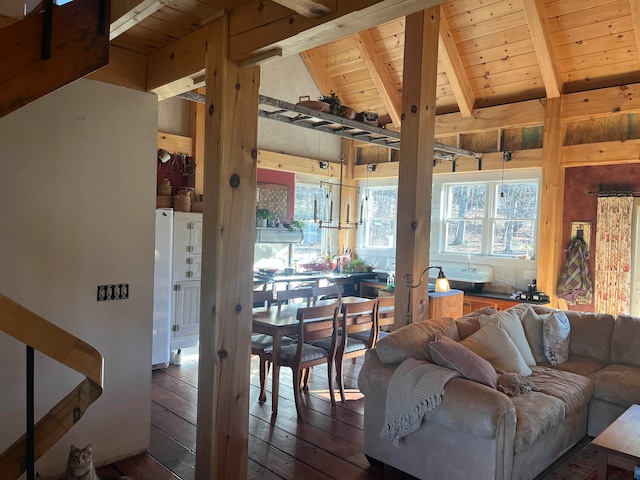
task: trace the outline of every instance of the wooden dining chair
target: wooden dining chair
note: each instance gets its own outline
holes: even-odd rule
[[[269,362],[267,352],[271,350],[273,346],[273,338],[269,335],[256,333],[252,334],[251,343],[251,354],[259,357],[260,376],[261,380],[268,376],[269,366]],[[271,307],[273,299],[273,293],[270,289],[266,291],[253,291],[253,308],[265,308],[265,304],[268,311]],[[282,337],[282,345],[295,342],[290,337]],[[266,399],[261,397],[260,402]]]
[[[322,299],[335,299],[333,298],[341,299],[343,291],[343,285],[331,284],[331,285],[319,287],[313,287],[313,301],[314,303]]]
[[[395,299],[392,295],[388,297],[378,297],[378,305],[377,320],[376,337],[372,345],[373,348],[378,340],[386,336],[390,333],[388,330],[390,326],[394,325],[394,311]],[[365,330],[365,331],[354,332],[349,334],[350,337],[365,342],[369,341],[370,332]]]
[[[259,290],[257,291],[253,291],[253,307],[264,307],[266,302],[267,309],[269,309],[274,299],[272,290]]]
[[[344,383],[343,374],[343,362],[347,359],[353,359],[365,355],[366,351],[374,347],[377,338],[378,318],[378,299],[369,300],[369,301],[354,303],[342,303],[341,312],[338,323],[339,331],[339,340],[337,349],[335,362],[336,368],[336,376],[340,391],[341,401],[345,401]],[[364,336],[365,340],[353,337],[356,333]]]
[[[299,326],[297,336],[297,342],[282,346],[280,353],[280,365],[274,365],[274,369],[284,365],[292,369],[294,396],[298,419],[303,420],[301,400],[301,393],[304,373],[314,366],[327,363],[329,391],[332,404],[336,404],[333,392],[333,367],[338,343],[337,336],[337,330],[338,314],[340,305],[338,301],[335,304],[322,306],[302,307],[297,310],[297,318]],[[329,339],[327,349],[312,345],[311,342],[323,338]],[[273,362],[274,358],[271,352],[266,355],[269,361]],[[266,377],[265,382],[261,384],[261,391],[266,391]]]
[[[309,307],[312,299],[314,295],[313,292],[313,288],[296,288],[298,289],[277,290],[276,295],[278,308],[282,307],[282,304],[291,300],[298,299],[306,299],[306,306]]]

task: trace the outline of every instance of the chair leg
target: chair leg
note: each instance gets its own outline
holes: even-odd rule
[[[303,418],[302,415],[301,400],[302,402],[301,395],[301,391],[299,387],[301,383],[302,379],[302,372],[299,368],[292,371],[293,375],[294,397],[298,420],[302,421]]]
[[[270,362],[261,356],[259,360],[260,362],[260,388],[259,403],[264,403],[266,400],[266,389],[267,379],[269,371],[270,366]]]
[[[339,387],[341,399],[342,403],[346,401],[346,398],[344,389],[343,372],[342,368],[343,364],[343,360],[342,356],[338,356],[335,363],[336,365],[336,376]]]
[[[335,400],[333,384],[333,366],[334,362],[330,360],[329,360],[327,364],[328,376],[329,392],[330,396],[331,404],[334,405],[336,404]]]
[[[311,367],[305,370],[306,373],[303,379],[303,389],[307,391],[308,391],[309,387],[310,379],[312,372],[313,368]]]

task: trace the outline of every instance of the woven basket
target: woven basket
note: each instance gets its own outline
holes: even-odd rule
[[[191,212],[191,197],[188,195],[175,195],[174,198],[174,210],[182,212]]]
[[[156,208],[172,208],[173,206],[173,197],[169,196],[159,195],[156,198]]]

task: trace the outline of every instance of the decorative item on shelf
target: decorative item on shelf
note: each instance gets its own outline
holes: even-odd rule
[[[380,126],[379,118],[377,112],[370,112],[365,111],[357,113],[355,120],[359,121],[369,125],[376,126]]]
[[[272,228],[277,228],[279,225],[279,218],[276,212],[269,210],[269,213],[267,219],[267,227]]]
[[[354,259],[344,267],[343,271],[347,273],[356,273],[365,272],[369,269],[365,262],[361,259]]]
[[[157,189],[157,195],[166,196],[170,196],[172,192],[172,187],[170,183],[170,180],[165,178],[158,184]]]
[[[339,183],[328,181],[320,181],[320,188],[327,186],[325,197],[325,205],[324,212],[319,214],[318,209],[318,199],[314,198],[313,216],[313,220],[321,228],[335,229],[339,230],[346,229],[356,229],[363,221],[363,216],[364,202],[361,203],[360,214],[360,219],[357,221],[352,221],[350,215],[351,204],[347,200],[346,209],[346,220],[343,224],[342,217],[342,209],[341,209],[343,194],[343,188],[356,188],[359,192],[359,187],[343,184],[344,153],[340,153],[340,178]],[[334,220],[333,213],[333,186],[338,187],[338,207],[337,224]],[[324,161],[320,161],[320,168],[329,170],[329,162]]]
[[[327,103],[319,100],[317,101],[310,100],[310,96],[300,96],[297,104],[295,105],[314,110],[322,112],[329,113],[330,111],[330,105]]]
[[[282,226],[292,231],[299,230],[303,230],[305,226],[305,224],[303,221],[299,220],[292,219],[289,223],[283,223]]]
[[[417,288],[422,284],[425,274],[431,269],[440,269],[435,284],[435,292],[446,292],[450,291],[450,286],[448,281],[443,272],[442,266],[429,266],[422,271],[418,283],[414,285],[413,283],[414,279],[411,273],[405,274],[402,278],[403,285],[408,288],[408,299],[406,319],[407,324],[411,323],[411,294],[413,289]]]
[[[264,208],[256,207],[256,225],[257,227],[261,227],[263,228],[267,226],[267,221],[269,217],[271,212],[268,209]]]
[[[191,206],[192,202],[195,202],[195,190],[191,187],[181,187],[178,191],[174,198],[174,210],[184,212],[191,212]]]
[[[334,91],[330,91],[329,95],[320,96],[319,101],[329,104],[329,113],[338,116],[344,116],[343,106],[341,105],[341,101],[338,95]]]

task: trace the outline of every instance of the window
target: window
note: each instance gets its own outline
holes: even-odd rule
[[[538,181],[513,181],[511,182],[485,182],[458,184],[445,184],[445,213],[444,217],[445,233],[445,252],[451,253],[480,254],[513,257],[531,257],[535,245],[538,187]]]
[[[456,253],[482,253],[482,239],[485,221],[486,203],[486,188],[485,184],[450,185],[447,189],[446,228],[446,251]]]
[[[396,229],[397,205],[397,187],[370,187],[366,193],[366,213],[365,246],[368,248],[393,248]]]
[[[310,263],[322,255],[323,251],[323,232],[314,221],[314,204],[319,212],[323,211],[324,207],[325,194],[324,189],[317,184],[297,182],[295,188],[294,219],[303,221],[305,225],[303,229],[303,242],[298,244],[293,244],[293,260],[299,263]]]
[[[538,183],[532,182],[528,183],[507,183],[498,185],[495,191],[496,195],[494,213],[492,220],[492,246],[491,253],[495,255],[518,256],[531,257],[533,253],[535,237],[535,230],[537,211],[537,203]]]

